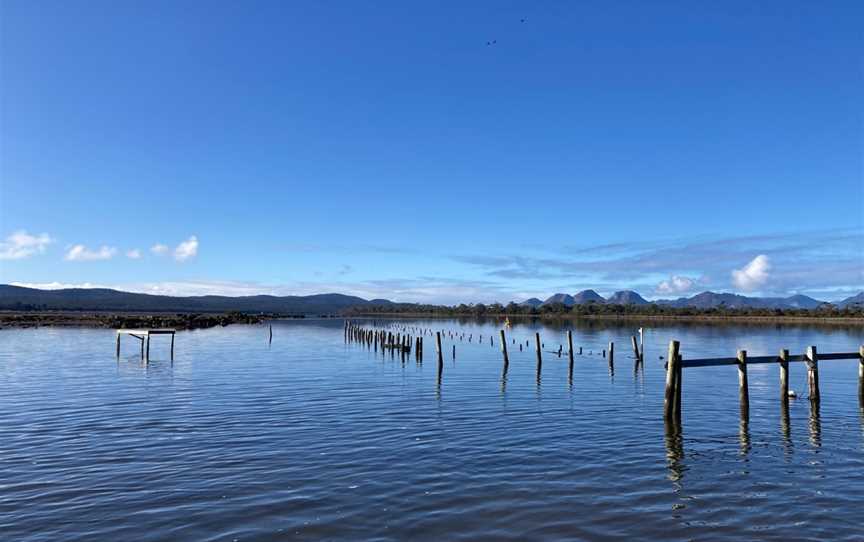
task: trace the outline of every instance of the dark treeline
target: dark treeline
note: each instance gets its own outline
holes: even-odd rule
[[[811,318],[864,318],[864,307],[859,305],[846,307],[842,309],[828,303],[815,309],[745,308],[731,308],[722,306],[709,308],[675,307],[654,304],[640,305],[626,305],[591,303],[568,306],[561,303],[551,303],[536,307],[511,303],[504,305],[499,303],[487,304],[463,304],[451,306],[423,304],[395,303],[387,305],[371,305],[349,308],[345,312],[350,315],[408,314],[438,316],[522,316],[545,317],[565,316],[573,317],[610,316],[643,316],[670,317],[693,316],[720,317],[788,317]]]

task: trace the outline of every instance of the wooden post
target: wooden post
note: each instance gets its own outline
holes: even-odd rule
[[[536,350],[537,364],[537,372],[539,377],[542,365],[541,342],[540,339],[539,332],[536,332],[535,335]]]
[[[455,343],[452,347],[452,359],[455,360],[456,358],[456,348]]]
[[[172,362],[174,359],[174,344],[175,334],[173,331],[171,335],[170,358]]]
[[[864,405],[864,345],[859,347],[859,403]]]
[[[669,345],[667,363],[667,370],[664,403],[664,419],[668,421],[674,421],[675,415],[675,387],[678,376],[677,366],[680,362],[678,353],[680,345],[679,341],[672,340]]]
[[[572,337],[572,331],[568,329],[567,336],[568,343],[569,363],[569,374],[572,379],[572,375],[574,363],[574,357]]]
[[[635,336],[631,336],[631,342],[634,354],[634,358],[638,364],[641,360],[641,356],[639,348],[637,344],[637,341]]]
[[[675,380],[674,393],[674,409],[675,419],[680,421],[681,417],[682,393],[682,385],[683,377],[682,379],[683,358],[679,352],[677,360]]]
[[[608,351],[609,355],[608,356],[609,363],[611,366],[614,362],[614,342],[610,341],[609,344]]]
[[[747,354],[746,350],[739,350],[737,354],[738,363],[739,385],[739,391],[740,405],[742,421],[749,421],[749,392],[747,370]]]
[[[440,375],[443,370],[443,353],[441,343],[441,333],[436,331],[436,343],[438,362],[438,371]]]
[[[273,332],[272,328],[272,324],[270,325],[269,326],[269,335],[268,344],[271,343],[272,343]],[[173,334],[172,336],[172,345],[173,343]]]
[[[145,360],[149,361],[150,340],[150,337],[149,332],[146,338],[146,349]]]
[[[788,381],[789,381],[788,377],[789,349],[781,349],[779,357],[780,373],[780,385],[781,401],[788,404]]]
[[[578,354],[581,355],[583,354],[583,350],[581,346],[580,345]]]
[[[505,369],[509,365],[509,361],[506,342],[505,332],[502,328],[500,331],[500,339],[501,347],[503,358]]]
[[[807,352],[807,358],[808,376],[809,398],[812,400],[820,400],[818,369],[818,356],[816,346],[809,346]]]
[[[117,333],[116,340],[116,357],[119,358],[120,354],[120,343],[121,339],[120,337],[120,333]]]
[[[145,359],[144,354],[144,338],[142,337],[140,337],[141,349],[141,359],[143,360]]]

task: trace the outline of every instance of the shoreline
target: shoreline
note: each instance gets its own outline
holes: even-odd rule
[[[116,329],[143,328],[173,328],[179,330],[203,329],[239,323],[246,324],[258,324],[270,319],[272,315],[257,315],[238,313],[189,313],[165,312],[102,311],[0,311],[0,329],[12,328],[59,327],[79,327]]]

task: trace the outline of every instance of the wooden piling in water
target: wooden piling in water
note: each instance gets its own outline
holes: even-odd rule
[[[609,344],[608,351],[609,355],[608,356],[609,363],[611,366],[614,362],[614,342],[610,341]]]
[[[637,363],[641,362],[642,358],[637,342],[635,335],[631,335],[631,340],[632,348],[634,353],[634,357]]]
[[[540,339],[539,332],[536,332],[535,335],[536,350],[537,364],[537,371],[539,377],[539,373],[540,375],[542,364],[541,342]]]
[[[806,357],[808,372],[808,378],[809,398],[812,400],[820,400],[818,366],[818,358],[816,345],[808,347]]]
[[[502,328],[500,331],[500,341],[503,359],[505,370],[509,364],[509,361],[506,341],[505,332]]]
[[[864,406],[864,345],[859,347],[859,402]]]
[[[780,387],[781,401],[788,404],[789,380],[788,372],[789,354],[789,349],[781,349],[779,355],[780,377]]]
[[[120,335],[121,334],[117,333],[116,340],[116,357],[119,358],[120,354]]]
[[[678,341],[672,340],[669,345],[667,363],[667,370],[664,403],[664,419],[668,421],[675,421],[675,406],[676,392],[675,394],[676,379],[680,377],[677,369],[680,363],[678,353],[680,345]]]
[[[739,381],[739,396],[741,415],[742,421],[749,421],[749,391],[747,369],[747,350],[739,350],[737,354]]]
[[[170,360],[173,361],[174,359],[174,344],[175,334],[171,333],[170,354]]]
[[[436,331],[436,344],[438,363],[438,369],[439,377],[443,370],[443,353],[441,343],[441,333]]]
[[[568,346],[569,368],[569,375],[572,379],[572,375],[574,363],[574,357],[572,337],[572,330],[568,330],[567,335]]]

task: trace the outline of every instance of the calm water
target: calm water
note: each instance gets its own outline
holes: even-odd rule
[[[788,421],[781,415],[777,366],[750,366],[750,426],[740,425],[735,367],[685,369],[683,395],[683,436],[667,438],[662,421],[665,349],[670,338],[680,339],[684,357],[731,356],[741,347],[751,355],[775,354],[782,346],[797,354],[813,343],[823,352],[856,351],[864,341],[862,329],[691,326],[648,329],[644,370],[635,373],[628,342],[635,326],[574,327],[574,341],[586,355],[577,357],[572,385],[567,379],[567,358],[545,353],[542,380],[536,380],[533,351],[510,345],[511,361],[506,380],[502,380],[500,351],[487,342],[495,323],[411,320],[409,324],[466,331],[466,342],[456,341],[457,359],[447,357],[439,386],[432,340],[427,339],[425,363],[402,362],[343,342],[341,320],[274,323],[274,342],[268,346],[266,326],[241,326],[177,333],[175,363],[168,361],[168,338],[153,338],[150,364],[141,364],[136,339],[126,339],[119,363],[114,357],[114,334],[110,330],[52,329],[0,330],[0,537],[4,540],[536,540],[630,538],[722,540],[864,540],[864,413],[857,397],[857,361],[820,362],[822,401],[817,413],[804,397],[790,402]],[[791,388],[806,396],[806,369],[798,362],[791,367]],[[566,328],[541,328],[546,350],[557,350]],[[617,343],[614,373],[598,354],[611,339]],[[533,335],[534,324],[517,324],[510,335],[523,342]]]

